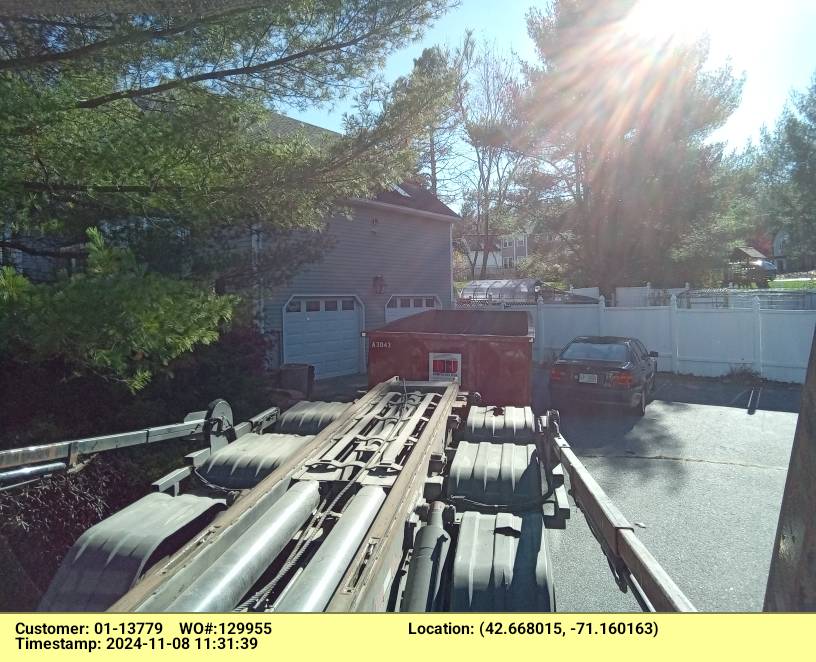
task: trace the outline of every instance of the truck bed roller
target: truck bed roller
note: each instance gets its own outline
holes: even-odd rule
[[[191,419],[201,423],[211,445],[186,457],[189,462],[154,485],[173,494],[150,495],[157,505],[172,510],[187,503],[219,504],[220,512],[187,525],[182,536],[173,534],[174,548],[162,548],[162,562],[136,563],[117,589],[112,581],[66,580],[58,575],[48,595],[61,596],[69,584],[84,592],[76,608],[108,608],[114,611],[508,611],[552,611],[557,606],[548,529],[565,527],[570,514],[565,481],[609,561],[613,581],[624,591],[632,591],[644,610],[694,611],[693,605],[636,536],[630,524],[594,480],[561,435],[556,411],[536,419],[530,407],[483,405],[473,393],[461,393],[456,382],[394,380],[380,382],[354,403],[299,405],[288,415],[271,408],[246,422],[233,425],[215,408]],[[151,526],[159,538],[165,538],[149,517],[136,518],[120,533],[115,524],[128,516],[128,508],[97,526],[107,532],[101,551],[149,535]],[[104,554],[88,554],[82,577],[105,577]],[[49,598],[42,608],[71,608]],[[315,435],[293,435],[292,431],[316,431]]]

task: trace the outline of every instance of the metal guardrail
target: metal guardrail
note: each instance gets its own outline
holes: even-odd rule
[[[0,451],[0,469],[5,469],[38,463],[65,460],[70,464],[74,464],[71,458],[125,447],[175,439],[203,431],[207,419],[202,417],[182,423],[145,429],[117,434],[22,448]]]
[[[192,412],[181,423],[147,428],[128,432],[0,451],[0,485],[32,479],[65,470],[77,464],[80,457],[117,449],[178,439],[203,437],[210,441],[234,434],[232,423],[232,410],[225,400],[214,400],[206,411]],[[268,410],[258,415],[250,424],[262,429],[275,415],[277,411]]]
[[[624,592],[630,589],[644,611],[673,612],[696,612],[696,608],[634,533],[633,527],[594,479],[560,433],[557,413],[551,411],[542,421],[542,426],[549,439],[547,450],[553,464],[561,463],[569,478],[570,490],[576,504],[584,514],[590,529],[602,547],[619,588]]]

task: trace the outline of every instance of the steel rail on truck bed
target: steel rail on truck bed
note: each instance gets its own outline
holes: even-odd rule
[[[545,435],[546,450],[550,467],[561,463],[569,478],[571,492],[577,507],[583,511],[590,529],[602,547],[619,588],[625,592],[629,587],[644,611],[677,612],[695,612],[695,607],[635,534],[632,526],[594,479],[560,433],[558,412],[550,411],[540,419],[540,425]]]
[[[233,422],[232,410],[224,400],[217,399],[210,404],[207,410],[189,413],[181,423],[147,428],[126,432],[0,451],[0,489],[19,486],[33,479],[68,470],[80,463],[83,458],[103,452],[136,446],[185,439],[204,439],[214,448],[232,438]],[[277,416],[278,409],[264,411],[250,421],[248,425],[268,424],[271,416]]]
[[[362,610],[368,611],[386,608],[385,596],[379,596],[372,582],[377,573],[387,560],[388,555],[402,551],[402,541],[395,536],[397,528],[402,535],[402,529],[414,506],[414,496],[421,494],[430,459],[435,450],[440,457],[444,449],[445,438],[450,422],[451,412],[458,394],[458,388],[451,384],[445,389],[435,410],[427,422],[422,434],[389,493],[379,514],[369,529],[365,544],[358,551],[343,577],[337,590],[328,603],[326,610],[343,612]],[[402,382],[405,388],[410,389],[417,386],[418,382]],[[398,542],[400,549],[395,549]]]
[[[397,382],[393,380],[377,385],[348,407],[346,411],[305,444],[225,511],[219,514],[208,528],[165,562],[158,564],[150,571],[126,594],[110,607],[108,611],[149,611],[161,610],[188,587],[194,578],[240,539],[242,535],[272,507],[287,490],[294,475],[310,457],[323,452],[336,444],[341,433],[348,435],[361,427],[374,415],[370,410],[388,394]],[[357,420],[353,428],[348,425]]]

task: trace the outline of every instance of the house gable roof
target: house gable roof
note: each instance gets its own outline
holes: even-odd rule
[[[405,209],[424,212],[449,218],[451,222],[461,218],[430,191],[417,182],[406,181],[401,183],[390,190],[383,190],[373,197],[372,201]],[[328,141],[340,135],[336,132],[288,117],[279,113],[270,112],[267,127],[272,133],[282,137],[302,133],[307,140],[317,143]]]
[[[753,247],[748,246],[746,247],[740,247],[734,248],[732,255],[732,259],[761,259],[766,260],[767,258],[765,255]]]

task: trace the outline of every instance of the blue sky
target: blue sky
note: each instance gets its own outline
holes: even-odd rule
[[[763,124],[773,125],[783,108],[792,89],[805,90],[816,67],[816,0],[643,0],[649,7],[643,29],[665,30],[667,26],[679,26],[686,31],[708,32],[711,39],[711,62],[716,65],[730,59],[736,73],[744,72],[746,77],[741,106],[714,137],[728,142],[731,147],[739,148],[749,139],[756,139]],[[461,5],[447,14],[424,34],[421,40],[391,55],[383,72],[388,81],[411,71],[413,60],[425,47],[437,44],[457,45],[466,29],[472,29],[476,37],[494,42],[502,50],[513,50],[523,59],[535,62],[536,56],[532,42],[526,34],[525,15],[530,7],[546,4],[529,0],[462,0]],[[335,130],[342,129],[342,113],[350,109],[348,102],[340,102],[333,108],[314,108],[303,112],[283,111],[304,121]]]

